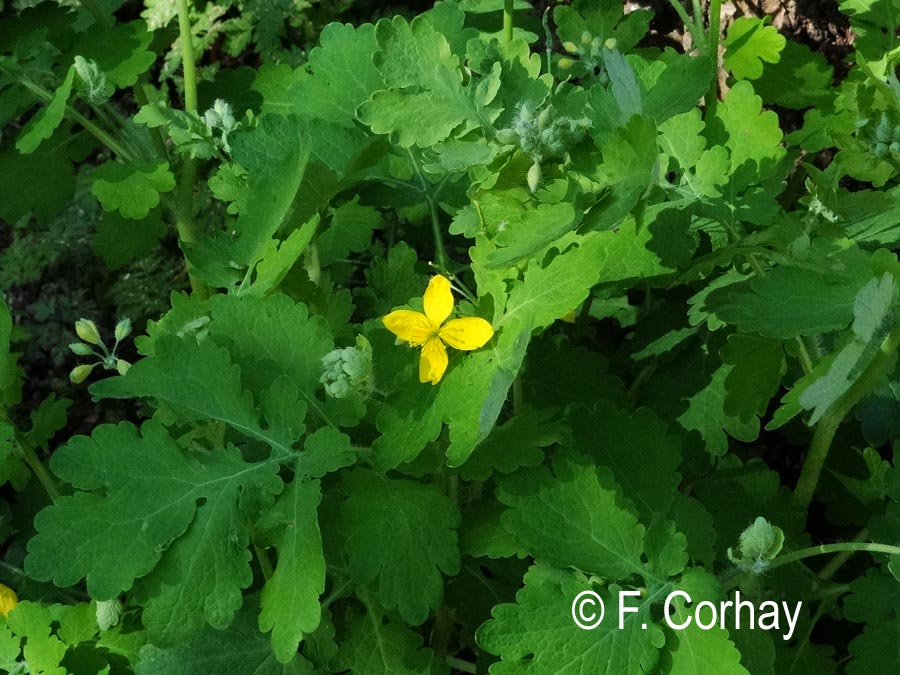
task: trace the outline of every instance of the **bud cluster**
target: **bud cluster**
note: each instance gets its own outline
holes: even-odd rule
[[[587,31],[583,31],[578,44],[570,41],[564,42],[562,46],[567,53],[578,59],[592,70],[596,70],[602,66],[604,49],[610,51],[616,48],[616,38],[609,38],[604,41],[601,37],[593,35]],[[558,67],[563,70],[571,68],[575,62],[574,58],[564,57],[558,61]]]
[[[526,101],[519,106],[511,127],[500,130],[497,134],[497,141],[509,145],[517,145],[534,160],[527,177],[529,187],[533,193],[541,181],[541,161],[546,158],[563,156],[571,146],[581,141],[590,125],[590,121],[585,117],[577,119],[558,114],[551,103],[539,109],[531,102]]]
[[[362,336],[357,336],[355,347],[342,348],[331,351],[322,358],[322,373],[320,381],[324,386],[327,394],[335,399],[366,398],[374,391],[374,373],[372,361],[372,349],[370,343]]]
[[[238,127],[238,123],[234,116],[232,108],[227,102],[222,99],[216,99],[212,107],[203,113],[203,120],[206,125],[208,132],[212,137],[217,131],[221,133],[221,140],[223,148],[226,152],[230,152],[230,147],[228,141],[228,134]]]
[[[876,125],[871,126],[871,119],[864,129],[865,138],[875,156],[882,159],[892,158],[900,161],[900,125],[887,111],[883,111]]]
[[[93,320],[82,318],[75,323],[75,332],[82,342],[74,342],[68,345],[71,352],[79,356],[94,357],[94,362],[76,366],[70,373],[70,379],[74,384],[79,384],[86,380],[96,366],[100,366],[108,370],[116,370],[121,376],[127,372],[131,364],[117,356],[117,350],[120,344],[131,332],[131,321],[127,318],[123,319],[116,324],[114,331],[115,341],[111,349],[105,344],[96,324]]]

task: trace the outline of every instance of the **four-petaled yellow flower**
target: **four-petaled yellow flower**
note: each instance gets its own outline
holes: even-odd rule
[[[5,619],[7,619],[10,613],[18,604],[18,599],[15,592],[7,586],[0,584],[0,615]]]
[[[493,328],[486,320],[476,317],[459,318],[444,323],[454,309],[450,283],[445,277],[439,275],[432,278],[423,296],[424,313],[410,310],[395,310],[383,318],[384,325],[393,333],[413,347],[422,347],[419,369],[420,382],[438,383],[446,371],[448,360],[445,344],[459,350],[473,350],[482,347],[493,335]]]

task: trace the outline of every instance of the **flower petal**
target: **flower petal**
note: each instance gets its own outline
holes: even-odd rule
[[[459,350],[472,350],[480,348],[490,340],[494,333],[492,325],[480,317],[467,317],[452,320],[442,327],[438,333],[440,338],[450,346]]]
[[[453,308],[453,298],[449,280],[441,275],[437,275],[431,279],[423,297],[424,313],[436,329],[447,319]]]
[[[445,372],[448,364],[448,358],[446,350],[441,340],[435,338],[426,343],[421,352],[419,373],[420,383],[430,382],[436,385],[440,380]]]
[[[434,330],[431,324],[424,314],[409,310],[396,310],[383,317],[382,321],[387,329],[412,346],[420,346],[429,341],[434,336]]]

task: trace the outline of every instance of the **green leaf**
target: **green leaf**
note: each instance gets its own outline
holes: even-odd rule
[[[298,654],[288,664],[278,663],[263,635],[256,630],[254,618],[249,612],[241,612],[229,627],[218,630],[206,629],[190,641],[174,647],[166,648],[154,645],[146,645],[140,652],[140,656],[135,668],[136,675],[222,675],[226,673],[251,673],[255,675],[311,675],[315,672],[311,664]]]
[[[63,119],[67,103],[71,94],[75,73],[74,67],[70,67],[64,80],[56,90],[48,104],[32,117],[19,134],[15,148],[24,154],[29,154],[35,151],[42,142],[50,138]]]
[[[501,481],[498,499],[509,508],[502,518],[503,527],[513,534],[517,542],[538,561],[561,566],[571,566],[612,579],[624,579],[644,571],[642,560],[644,529],[633,514],[622,506],[620,491],[607,472],[572,457],[559,456],[553,464],[553,473],[545,466],[518,472]]]
[[[724,403],[724,411],[729,415],[738,417],[744,421],[749,421],[755,416],[761,416],[765,414],[771,398],[778,392],[782,378],[788,370],[783,348],[779,341],[739,335],[730,335],[727,343],[720,351],[723,363],[733,366],[725,380],[726,397]]]
[[[160,193],[171,191],[175,186],[175,180],[166,162],[123,164],[110,161],[101,165],[94,171],[92,192],[106,211],[118,211],[123,217],[137,220],[145,218],[152,209],[160,204]]]
[[[126,23],[118,23],[112,28],[96,22],[82,33],[72,52],[86,59],[95,61],[103,72],[107,80],[119,88],[131,87],[136,84],[140,76],[150,68],[156,60],[156,54],[150,48],[154,35],[144,21],[139,20]]]
[[[136,578],[146,576],[163,560],[187,554],[187,561],[202,559],[218,562],[214,565],[194,566],[189,575],[169,580],[168,592],[183,594],[170,610],[191,619],[192,628],[202,627],[204,614],[215,627],[226,626],[241,603],[241,591],[253,579],[248,563],[246,523],[237,506],[243,492],[273,494],[282,488],[274,462],[246,464],[235,449],[217,449],[202,460],[184,454],[161,427],[149,421],[140,431],[129,423],[98,426],[91,437],[77,436],[53,454],[50,467],[57,476],[79,490],[74,495],[62,497],[35,517],[36,535],[29,541],[26,565],[30,576],[65,587],[85,579],[92,598],[108,600],[131,588]],[[176,540],[195,544],[198,531],[206,538],[204,546],[195,548],[172,546]],[[176,635],[188,632],[184,624],[169,627]]]
[[[887,673],[895,671],[900,667],[900,654],[897,649],[897,645],[900,640],[900,617],[894,616],[889,619],[884,619],[876,623],[867,624],[863,634],[853,639],[849,646],[849,651],[852,657],[845,671],[850,675],[867,675],[873,673]]]
[[[782,135],[777,114],[773,111],[763,111],[761,98],[754,93],[753,85],[746,81],[740,81],[733,86],[717,109],[717,115],[723,125],[728,137],[724,144],[731,152],[731,174],[746,162],[754,162],[758,167],[767,161],[779,161],[785,154],[785,149],[781,145]]]
[[[643,673],[654,672],[658,663],[658,651],[665,641],[662,631],[650,618],[651,603],[662,600],[671,587],[667,586],[649,590],[646,598],[630,600],[630,605],[639,611],[624,614],[621,630],[612,609],[618,607],[617,588],[594,588],[582,573],[568,569],[556,569],[539,564],[530,568],[524,578],[525,587],[518,591],[515,604],[499,604],[493,608],[491,619],[480,627],[476,635],[477,642],[485,651],[501,656],[502,662],[491,667],[492,675],[543,675],[548,672],[560,675]],[[599,592],[607,609],[603,622],[593,630],[584,630],[576,626],[572,618],[572,603],[579,593],[590,590]]]
[[[297,409],[295,415],[278,419],[282,424],[266,429],[261,426],[251,398],[247,395],[241,381],[241,368],[234,364],[228,352],[207,339],[199,343],[191,336],[183,338],[165,336],[156,342],[154,355],[140,360],[133,365],[126,375],[99,381],[90,387],[95,399],[151,397],[166,403],[179,419],[188,422],[202,420],[216,420],[224,422],[249,438],[258,439],[283,456],[291,453],[290,447],[303,431],[301,420],[306,407]],[[282,405],[298,405],[296,389],[283,381],[271,390],[281,396],[280,405],[272,410],[277,411]]]
[[[16,447],[15,434],[16,430],[14,426],[4,421],[0,421],[0,486],[10,483],[15,490],[22,490],[26,485],[30,476],[30,472],[24,459],[20,457]]]
[[[458,129],[461,136],[474,128],[490,125],[498,112],[487,109],[500,87],[500,65],[496,63],[490,75],[464,87],[459,58],[453,54],[445,36],[436,30],[427,16],[418,16],[410,23],[398,16],[391,20],[383,19],[375,26],[378,49],[375,53],[375,60],[387,88],[376,92],[359,107],[359,118],[377,134],[397,134],[400,147],[428,147],[448,138]]]
[[[563,5],[555,7],[553,16],[561,40],[579,43],[584,32],[599,38],[601,44],[610,38],[615,38],[618,49],[623,52],[627,52],[634,47],[647,30],[652,13],[644,10],[632,11],[625,16],[622,3],[612,0],[576,0],[571,6]]]
[[[670,433],[666,424],[649,409],[643,408],[630,414],[607,401],[600,401],[591,410],[580,406],[570,412],[575,447],[612,471],[615,480],[622,488],[623,495],[634,503],[643,520],[649,523],[655,516],[667,513],[676,495],[682,477],[678,470],[681,460],[680,441]]]
[[[137,221],[125,217],[116,211],[102,213],[96,223],[96,232],[92,242],[94,249],[110,269],[117,269],[133,261],[142,259],[148,256],[165,236],[167,229],[160,209],[154,209],[143,218]]]
[[[766,104],[774,104],[795,109],[802,109],[824,104],[831,94],[830,89],[834,75],[833,70],[822,53],[812,51],[807,45],[789,40],[782,51],[780,61],[765,65],[761,78],[754,83],[754,87]]]
[[[13,335],[13,318],[4,300],[0,297],[0,412],[5,412],[6,409],[18,404],[21,400],[21,390],[23,371],[18,365],[18,353],[11,350],[11,343]]]
[[[459,572],[460,560],[456,531],[460,516],[450,501],[433,487],[402,479],[391,479],[363,470],[356,470],[344,481],[344,491],[348,496],[341,509],[341,520],[351,575],[358,584],[367,584],[377,580],[378,595],[383,606],[389,609],[397,608],[401,616],[412,625],[420,625],[441,602],[443,587],[442,573],[453,576]]]
[[[777,29],[767,24],[767,20],[750,17],[738,17],[730,26],[724,42],[725,49],[724,66],[737,80],[758,79],[763,75],[763,63],[778,63],[781,58],[781,53],[787,41],[785,37],[779,34]]]
[[[743,333],[754,333],[768,338],[790,339],[802,335],[815,335],[848,327],[853,317],[853,305],[859,287],[867,281],[868,271],[860,268],[851,269],[844,273],[826,276],[815,270],[792,267],[779,267],[738,287],[726,288],[728,302],[715,311],[718,318],[737,327]]]
[[[668,654],[667,662],[662,671],[665,675],[698,675],[708,673],[727,675],[751,675],[741,664],[741,654],[729,638],[729,632],[719,627],[714,627],[710,630],[703,630],[693,621],[683,630],[667,630],[666,650]],[[698,570],[689,573],[682,582],[681,586],[688,586],[687,591],[693,598],[702,597],[705,601],[716,602],[722,594],[718,589],[718,580],[705,572]],[[685,622],[696,606],[690,609],[686,608],[680,598],[673,602],[674,609],[673,619],[680,624]]]
[[[325,564],[316,511],[322,496],[318,481],[302,481],[299,477],[286,487],[273,508],[267,512],[261,527],[278,525],[282,531],[275,544],[278,551],[277,567],[262,590],[259,627],[262,632],[272,631],[272,647],[277,659],[282,663],[290,663],[296,655],[300,641],[318,627],[321,617],[319,598],[325,587]]]
[[[442,665],[431,649],[422,647],[423,640],[421,636],[405,627],[369,613],[366,618],[357,616],[352,618],[347,627],[349,638],[343,642],[335,663],[336,667],[344,671],[360,675],[437,675],[448,672],[446,666]]]
[[[0,218],[11,224],[32,213],[39,222],[46,223],[66,205],[73,196],[75,188],[74,168],[69,156],[71,135],[69,125],[63,123],[47,143],[42,143],[38,150],[25,156],[10,148],[0,154]]]
[[[805,410],[813,410],[808,424],[814,425],[825,413],[862,375],[877,353],[886,336],[892,328],[894,319],[893,308],[897,298],[897,284],[891,273],[885,273],[881,279],[873,279],[857,293],[854,302],[853,340],[849,342],[837,353],[828,370],[805,388],[799,396],[799,403]]]
[[[331,23],[324,28],[320,36],[320,45],[310,52],[308,65],[312,75],[299,78],[289,89],[287,99],[289,110],[311,120],[318,119],[335,123],[344,127],[353,127],[357,109],[375,91],[383,88],[384,84],[381,74],[373,61],[373,55],[376,51],[375,27],[371,24],[364,24],[355,28],[349,24]]]
[[[17,642],[24,637],[24,643],[21,653],[22,660],[27,664],[28,672],[37,675],[68,675],[68,670],[61,663],[67,651],[67,645],[52,633],[53,618],[50,609],[33,602],[22,602],[11,612],[7,621],[8,628],[14,637],[11,641],[7,636],[7,647],[13,646],[13,640]],[[20,669],[18,665],[14,667],[13,673]],[[22,663],[14,655],[16,662]]]
[[[372,207],[359,205],[358,198],[330,210],[330,222],[317,238],[320,265],[327,266],[338,260],[346,258],[352,253],[362,253],[370,247],[373,232],[382,226],[382,218],[380,213]]]

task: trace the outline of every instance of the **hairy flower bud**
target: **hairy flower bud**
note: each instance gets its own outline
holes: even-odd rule
[[[527,183],[532,193],[536,191],[542,179],[542,173],[540,163],[536,162],[530,167],[527,176]]]
[[[346,399],[359,396],[365,398],[369,396],[374,388],[374,372],[372,364],[372,351],[370,343],[362,336],[358,336],[356,340],[356,347],[350,347],[333,350],[322,358],[323,371],[320,380],[324,387],[327,394],[336,399]]]
[[[130,363],[122,359],[116,359],[116,369],[119,374],[123,376],[127,373],[131,366]]]

